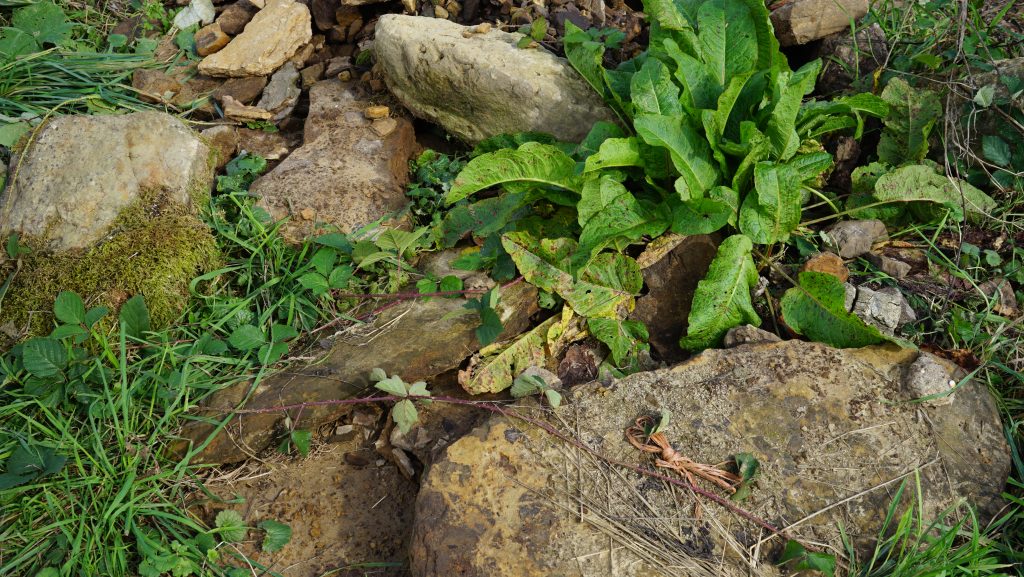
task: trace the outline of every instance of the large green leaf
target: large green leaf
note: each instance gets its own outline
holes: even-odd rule
[[[941,216],[941,212],[935,211],[936,205],[949,209],[957,220],[963,220],[965,214],[970,217],[978,217],[986,215],[996,208],[997,202],[982,191],[962,180],[939,174],[931,167],[924,165],[911,165],[898,168],[878,177],[872,197],[874,201],[888,203],[905,203],[919,220],[932,220]]]
[[[604,174],[599,177],[592,177],[585,182],[578,209],[579,219],[582,230],[578,255],[574,262],[574,266],[581,266],[588,261],[592,253],[617,240],[621,240],[627,243],[635,242],[645,235],[656,236],[662,233],[669,225],[666,221],[643,206],[626,188],[623,184],[610,175]]]
[[[730,328],[746,323],[758,325],[762,322],[752,307],[750,291],[757,284],[758,276],[752,257],[752,241],[744,235],[733,235],[722,242],[705,278],[698,283],[688,321],[688,333],[679,342],[683,349],[694,351],[717,346]]]
[[[656,59],[651,58],[646,61],[640,70],[631,77],[630,94],[635,113],[652,114],[670,116],[681,115],[683,111],[680,104],[678,87],[673,83],[670,71],[663,63]]]
[[[513,232],[504,234],[501,242],[527,281],[545,291],[556,293],[563,298],[576,313],[586,317],[616,316],[619,307],[623,305],[631,306],[634,297],[642,287],[642,276],[635,260],[617,253],[602,253],[593,258],[577,280],[570,273],[573,257],[578,249],[577,243],[570,239],[536,239],[527,233]]]
[[[627,138],[608,138],[602,142],[597,152],[587,157],[584,166],[584,174],[609,168],[622,167],[640,167],[645,165],[641,156],[640,144],[634,136]]]
[[[604,70],[602,65],[605,48],[603,44],[595,41],[585,32],[568,19],[565,23],[563,43],[563,48],[570,63],[596,92],[603,97],[608,96],[604,78]]]
[[[634,126],[639,136],[650,145],[664,148],[668,150],[674,166],[680,174],[680,181],[676,185],[683,201],[702,197],[706,191],[718,183],[720,175],[707,141],[697,130],[687,117],[676,117],[657,115],[638,115],[634,120]]]
[[[547,337],[549,329],[560,319],[557,315],[551,317],[526,333],[520,336],[512,343],[496,354],[483,356],[469,370],[467,379],[460,378],[463,388],[472,394],[497,393],[512,386],[515,378],[530,366],[545,366],[547,358]]]
[[[789,288],[783,296],[781,303],[783,317],[787,325],[794,331],[815,341],[822,342],[838,348],[861,347],[882,342],[886,339],[875,327],[868,325],[855,315],[845,310],[845,289],[842,282],[834,276],[824,273],[807,271],[799,274],[798,281],[800,286]]]
[[[642,322],[633,320],[625,320],[614,318],[590,318],[587,323],[588,330],[593,336],[608,346],[615,364],[619,367],[623,367],[630,358],[635,358],[640,351],[649,349],[645,342],[649,337],[648,331]]]
[[[664,51],[676,63],[675,77],[683,87],[682,102],[689,113],[696,114],[699,109],[712,109],[723,88],[711,71],[700,59],[684,51],[672,38],[664,39]]]
[[[502,184],[509,183],[525,182],[556,186],[579,193],[581,181],[575,174],[575,161],[564,152],[555,146],[534,142],[527,142],[515,150],[505,149],[479,156],[470,161],[454,181],[452,188],[445,194],[445,202],[450,205],[478,191]]]
[[[11,21],[13,26],[32,36],[40,46],[48,44],[59,45],[69,40],[74,26],[68,20],[62,8],[50,1],[42,1],[16,10]]]
[[[796,153],[800,145],[800,138],[796,130],[796,121],[803,98],[813,90],[817,75],[821,67],[821,60],[813,60],[794,72],[779,70],[773,71],[773,105],[764,132],[772,143],[776,157],[786,161]]]
[[[718,230],[726,225],[734,213],[734,209],[726,201],[709,198],[702,198],[683,202],[673,208],[672,232],[686,235],[709,234]]]
[[[794,167],[787,165],[780,165],[769,162],[760,162],[755,168],[755,190],[748,193],[741,206],[739,218],[739,229],[756,244],[771,244],[788,240],[789,234],[799,225],[801,213],[801,175]]]
[[[482,238],[501,231],[511,222],[525,213],[524,202],[524,194],[505,193],[497,197],[483,199],[472,204],[456,206],[446,214],[441,224],[442,242],[444,247],[449,248],[453,246],[468,233],[472,233],[476,236]]]
[[[885,125],[878,146],[879,161],[896,166],[907,163],[918,162],[926,157],[928,150],[928,138],[935,124],[942,115],[942,105],[938,95],[931,91],[912,88],[904,79],[897,77],[890,80],[880,96],[889,104],[889,111],[884,121]]]
[[[43,378],[53,377],[60,374],[66,366],[68,361],[67,353],[63,344],[55,339],[47,338],[35,338],[24,342],[22,360],[25,368],[32,376]]]

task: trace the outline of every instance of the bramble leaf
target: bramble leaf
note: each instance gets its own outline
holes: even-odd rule
[[[263,552],[273,553],[280,550],[289,543],[292,536],[292,530],[289,525],[273,520],[268,519],[261,522],[258,527],[266,533],[262,545]]]

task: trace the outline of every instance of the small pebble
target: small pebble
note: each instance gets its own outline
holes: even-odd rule
[[[390,110],[387,106],[371,106],[364,109],[364,114],[367,119],[375,120],[376,119],[386,118],[389,114]]]
[[[312,209],[307,207],[300,211],[300,215],[304,220],[308,221],[312,221],[315,217],[315,211]]]
[[[442,6],[434,6],[434,14],[436,18],[447,19],[449,16],[449,11]]]
[[[396,120],[392,118],[382,118],[380,119],[374,120],[371,126],[372,130],[379,136],[384,137],[391,133],[396,129],[398,124]]]
[[[343,82],[347,82],[352,79],[352,75],[350,70],[345,70],[340,72],[337,76],[339,80]]]

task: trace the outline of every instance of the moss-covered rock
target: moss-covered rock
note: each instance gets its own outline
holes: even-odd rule
[[[19,233],[21,244],[31,250],[17,261],[0,260],[0,282],[11,280],[0,302],[0,326],[8,337],[17,338],[49,332],[53,325],[52,304],[59,291],[78,292],[90,306],[105,305],[115,312],[131,295],[144,295],[155,327],[165,326],[179,316],[188,300],[190,279],[215,266],[220,259],[214,236],[198,215],[208,203],[216,154],[176,118],[156,113],[129,114],[115,121],[85,117],[62,119],[56,130],[66,136],[85,135],[77,144],[50,137],[54,122],[44,128],[23,154],[20,169],[3,198],[3,234]],[[106,159],[120,153],[128,158]]]

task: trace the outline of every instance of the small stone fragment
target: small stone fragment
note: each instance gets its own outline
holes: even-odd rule
[[[222,31],[230,36],[234,36],[242,33],[245,27],[256,13],[258,9],[247,0],[241,0],[226,7],[222,13],[217,17],[216,21],[220,26]]]
[[[342,71],[351,69],[352,65],[350,57],[334,57],[327,62],[324,73],[328,78],[337,76]]]
[[[222,105],[225,116],[234,120],[242,121],[255,120],[259,121],[272,119],[273,114],[261,108],[245,105],[239,102],[229,95],[223,96]]]
[[[274,120],[279,121],[292,112],[301,94],[301,89],[298,85],[299,73],[292,62],[286,62],[278,71],[274,73],[263,92],[262,96],[257,104],[258,107],[272,113]]]
[[[214,90],[211,96],[218,101],[223,101],[224,96],[230,96],[240,103],[248,105],[254,102],[262,93],[267,84],[268,80],[266,76],[251,76],[240,78],[231,78],[226,81],[220,86]]]
[[[983,283],[979,286],[979,290],[988,298],[996,297],[996,301],[991,308],[996,314],[1008,317],[1015,317],[1019,311],[1017,300],[1012,286],[1008,280],[1000,277],[992,279]]]
[[[855,258],[868,252],[874,243],[888,239],[887,231],[884,223],[878,220],[851,220],[838,223],[827,229],[827,235],[835,245],[839,255],[845,259]]]
[[[219,51],[229,43],[230,37],[223,31],[218,23],[214,22],[198,30],[194,36],[196,52],[199,56],[204,57]]]
[[[279,160],[287,156],[290,151],[288,140],[279,132],[274,132],[245,128],[237,128],[238,138],[238,152],[244,151],[258,155],[267,160]]]
[[[912,268],[911,265],[900,260],[873,251],[868,253],[864,256],[870,263],[883,272],[893,278],[898,279],[903,279],[909,274]]]
[[[325,64],[322,62],[305,67],[300,73],[302,89],[307,89],[320,80],[323,76],[325,68]]]
[[[352,80],[352,75],[350,70],[343,70],[338,73],[337,77],[339,81],[344,82],[348,82]]]
[[[951,404],[954,400],[954,394],[949,390],[956,385],[946,367],[931,353],[922,352],[918,357],[904,372],[903,382],[912,398],[919,399],[936,395],[941,395],[923,402],[931,406],[941,406]]]
[[[896,329],[907,323],[916,320],[916,316],[899,289],[894,287],[886,287],[876,291],[863,286],[857,287],[845,282],[846,296],[846,308],[867,323],[874,326],[886,334],[892,335]]]
[[[310,208],[305,208],[300,211],[300,217],[307,221],[312,221],[315,217],[315,211]]]
[[[384,137],[394,131],[398,126],[397,120],[393,118],[383,118],[372,121],[371,127],[378,136]]]
[[[741,326],[731,328],[726,334],[723,341],[723,348],[732,348],[740,345],[765,342],[778,342],[782,340],[778,335],[748,324]]]
[[[831,252],[825,252],[814,256],[804,263],[800,270],[801,272],[808,271],[823,273],[831,275],[837,278],[842,282],[846,282],[849,278],[850,274],[848,269],[844,263],[843,259]]]
[[[364,114],[366,118],[371,120],[384,118],[388,116],[390,111],[387,106],[370,106],[364,109]]]
[[[132,87],[138,91],[142,100],[153,103],[162,103],[169,102],[176,94],[182,90],[183,85],[163,71],[141,68],[134,71],[132,78]]]
[[[434,16],[437,18],[448,19],[449,15],[447,9],[439,5],[434,5]]]

